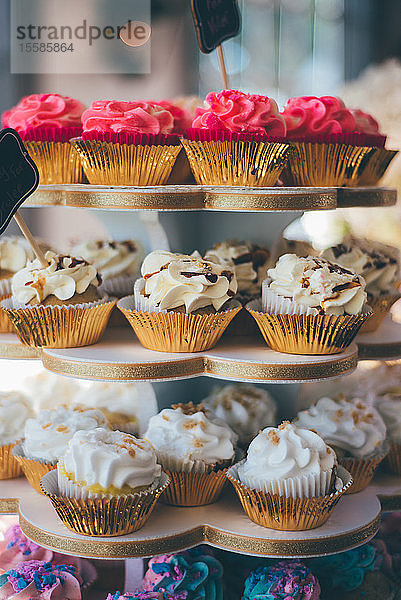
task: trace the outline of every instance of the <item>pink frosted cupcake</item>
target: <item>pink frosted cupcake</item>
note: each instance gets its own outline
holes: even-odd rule
[[[174,117],[170,111],[153,102],[135,101],[99,101],[94,102],[82,115],[82,137],[72,142],[80,156],[82,165],[89,182],[93,184],[112,185],[151,186],[166,183],[180,150],[179,137],[173,134],[174,126]]]
[[[295,185],[330,186],[375,185],[397,152],[384,149],[386,137],[380,133],[377,121],[370,115],[360,110],[348,109],[340,98],[329,96],[316,97],[312,96],[304,96],[289,99],[281,114],[285,120],[287,131],[287,138],[295,148],[289,160],[289,166],[283,177],[285,183]]]
[[[5,600],[81,600],[81,583],[74,567],[63,565],[57,565],[47,562],[33,560],[21,563],[13,569],[6,572],[0,576],[0,597]]]
[[[78,136],[82,132],[81,116],[86,107],[78,100],[56,94],[32,94],[21,99],[18,105],[2,114],[2,125],[16,130],[24,141],[26,147],[39,169],[40,183],[45,184],[71,183],[82,182],[83,174],[78,156],[69,142],[71,138]]]
[[[183,143],[195,178],[199,184],[225,185],[270,186],[276,182],[288,158],[289,146],[284,139],[286,131],[285,121],[279,112],[276,102],[266,96],[245,93],[233,90],[224,90],[219,93],[209,93],[206,98],[205,107],[196,110],[191,129],[187,130]]]

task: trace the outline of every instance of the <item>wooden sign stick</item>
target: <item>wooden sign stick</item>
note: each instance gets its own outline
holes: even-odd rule
[[[14,218],[24,236],[32,248],[36,256],[40,262],[43,268],[49,267],[47,262],[43,253],[37,242],[30,231],[23,218],[20,212],[18,211],[14,214]]]
[[[229,89],[229,84],[228,77],[225,64],[224,56],[222,46],[223,45],[219,44],[216,49],[217,51],[218,59],[221,73],[224,87],[224,89]]]

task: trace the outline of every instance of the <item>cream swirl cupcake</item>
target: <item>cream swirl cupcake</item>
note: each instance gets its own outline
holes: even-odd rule
[[[129,434],[118,431],[112,431],[100,427],[88,431],[78,430],[69,441],[63,457],[58,463],[57,470],[49,473],[41,480],[42,491],[48,495],[60,517],[69,528],[88,535],[121,535],[140,529],[148,518],[159,496],[168,485],[169,479],[161,470],[156,458],[156,454],[148,441],[140,440]]]
[[[390,471],[401,476],[401,384],[391,385],[390,380],[387,387],[384,382],[379,392],[379,389],[374,396],[374,404],[383,419],[386,426],[387,434],[387,439],[390,445],[390,451],[386,458],[386,463]]]
[[[165,409],[150,419],[148,428],[143,437],[154,446],[159,461],[163,468],[170,476],[172,481],[163,499],[170,504],[184,506],[192,506],[210,503],[216,501],[221,492],[225,481],[224,471],[234,461],[235,451],[233,443],[234,436],[232,430],[223,423],[206,414],[202,405],[197,406],[190,403],[176,405],[172,408]]]
[[[238,435],[239,443],[243,446],[247,446],[260,429],[276,423],[276,404],[268,392],[259,386],[248,384],[231,384],[213,389],[211,395],[202,400],[202,404],[211,410],[217,417],[221,419]]]
[[[44,369],[35,375],[27,376],[24,381],[24,390],[31,400],[32,404],[37,412],[43,409],[53,409],[60,405],[71,405],[74,401],[81,388],[81,384],[79,380],[58,375],[50,371]]]
[[[369,406],[356,397],[348,399],[341,395],[336,398],[324,397],[318,400],[316,404],[307,410],[299,412],[295,421],[296,425],[316,431],[324,440],[328,444],[335,449],[340,464],[344,466],[352,475],[354,483],[350,491],[354,493],[366,488],[372,479],[375,471],[387,453],[388,447],[384,444],[386,436],[386,427],[382,418],[375,408]]]
[[[34,488],[40,491],[39,482],[42,475],[55,468],[58,460],[64,455],[67,444],[76,431],[93,429],[99,427],[108,427],[107,420],[101,411],[79,407],[71,408],[64,406],[60,406],[52,410],[41,410],[35,418],[29,418],[25,423],[23,443],[14,448],[13,453],[21,465],[26,477]]]
[[[44,268],[37,258],[14,275],[12,281],[12,298],[1,303],[15,327],[22,342],[30,346],[73,347],[95,343],[103,333],[115,302],[100,298],[98,290],[101,280],[95,267],[83,260],[71,256],[47,252],[45,256],[48,263]]]
[[[370,315],[372,311],[366,304],[365,281],[360,275],[324,259],[311,256],[304,258],[289,253],[280,257],[274,268],[268,270],[268,278],[262,284],[262,312],[258,312],[256,303],[246,306],[256,320],[268,344],[275,350],[298,354],[330,354],[340,352],[351,343],[362,324]]]
[[[117,429],[132,434],[143,434],[147,428],[150,418],[158,413],[156,396],[151,384],[146,382],[142,383],[124,382],[113,383],[107,382],[91,382],[89,386],[83,383],[82,388],[74,399],[75,404],[100,410],[105,416],[113,429]]]
[[[34,415],[28,399],[25,395],[20,392],[14,391],[4,391],[0,393],[0,479],[8,479],[21,476],[21,468],[18,462],[12,454],[13,447],[23,438],[25,422]]]
[[[154,251],[146,256],[141,267],[142,278],[136,281],[134,288],[134,298],[128,297],[119,301],[118,306],[126,316],[142,344],[150,349],[174,352],[194,352],[212,347],[219,339],[231,320],[240,309],[239,303],[233,300],[237,291],[237,282],[234,271],[228,268],[203,259],[196,251],[193,255],[177,254],[165,251]]]

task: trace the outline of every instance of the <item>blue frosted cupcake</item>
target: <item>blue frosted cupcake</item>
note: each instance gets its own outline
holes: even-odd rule
[[[319,600],[321,591],[319,582],[308,567],[296,560],[290,560],[286,561],[280,561],[269,567],[259,567],[253,571],[246,580],[242,600]]]

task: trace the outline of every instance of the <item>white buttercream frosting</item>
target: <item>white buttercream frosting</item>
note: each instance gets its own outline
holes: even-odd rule
[[[28,399],[25,395],[17,391],[0,391],[0,445],[10,444],[21,440],[24,436],[24,430],[25,422],[31,417],[33,417],[34,413]]]
[[[218,310],[237,293],[237,282],[234,272],[227,268],[205,260],[197,252],[192,255],[176,254],[165,251],[154,251],[144,258],[141,270],[145,283],[144,293],[154,305],[161,309],[171,310],[184,305],[187,313],[209,306],[213,307]]]
[[[71,405],[80,389],[80,385],[77,380],[61,376],[46,370],[44,370],[36,374],[28,377],[24,380],[24,390],[31,399],[33,405],[36,411],[44,409],[51,409],[63,404],[67,405]]]
[[[307,410],[299,412],[295,422],[297,426],[315,430],[324,440],[328,444],[344,450],[349,455],[362,458],[381,450],[386,434],[386,427],[379,413],[372,407],[366,404],[358,398],[346,399],[344,395],[337,398],[323,397]]]
[[[29,263],[27,267],[17,272],[12,278],[12,293],[17,302],[24,304],[42,302],[46,297],[53,295],[60,300],[68,300],[76,294],[83,294],[90,285],[97,287],[100,282],[95,267],[83,260],[63,255],[58,255],[52,252],[47,252],[45,256],[49,264],[45,269],[37,259]]]
[[[178,408],[164,409],[150,419],[148,428],[144,435],[145,439],[149,440],[158,454],[165,454],[181,460],[202,461],[208,464],[212,464],[232,459],[234,455],[234,449],[232,441],[233,435],[229,427],[211,420],[201,411],[186,415],[179,406]]]
[[[118,490],[127,486],[134,489],[140,487],[149,486],[161,475],[161,467],[157,462],[156,455],[150,443],[144,440],[140,440],[129,434],[118,431],[112,431],[102,428],[97,428],[89,431],[77,431],[69,442],[62,461],[65,472],[77,482],[88,487],[93,486],[99,486],[106,490],[112,486]]]
[[[230,384],[223,387],[220,387],[212,391],[211,395],[201,401],[208,408],[218,417],[228,424],[238,436],[240,443],[244,445],[249,443],[252,438],[257,434],[260,429],[276,423],[276,404],[268,392],[261,387],[249,384]]]
[[[72,246],[70,251],[73,256],[78,256],[93,264],[104,280],[114,277],[121,276],[134,276],[139,273],[140,265],[143,258],[144,252],[142,245],[137,241],[132,240],[116,241],[109,241],[105,240],[95,241],[93,240],[80,243]]]
[[[31,261],[35,259],[34,253],[31,247],[25,238],[14,236],[5,236],[0,238],[0,276],[3,269],[14,273],[22,269]],[[41,248],[47,250],[48,246],[37,239]]]
[[[99,427],[108,427],[108,422],[102,412],[98,410],[79,407],[70,408],[65,406],[60,406],[52,410],[41,410],[36,417],[28,419],[25,424],[23,448],[24,454],[29,457],[50,461],[55,461],[59,459],[64,455],[67,444],[76,431],[93,429]]]
[[[157,401],[152,385],[146,382],[142,383],[106,382],[91,382],[89,386],[83,383],[81,391],[77,394],[74,400],[76,404],[101,410],[105,415],[113,428],[124,429],[124,424],[137,433],[143,434],[148,425],[149,419],[158,412]]]
[[[383,419],[387,429],[387,436],[388,440],[397,444],[401,444],[401,389],[395,393],[394,392],[389,392],[385,394],[377,395],[375,399],[375,406]]]
[[[321,309],[327,314],[341,315],[346,314],[355,315],[361,313],[367,298],[364,279],[360,276],[349,270],[332,263],[322,258],[310,257],[304,258],[291,254],[281,256],[275,267],[268,270],[268,275],[271,279],[269,288],[280,296],[288,298],[305,307]]]
[[[364,277],[366,284],[366,292],[375,297],[385,294],[394,293],[394,285],[399,278],[400,268],[400,253],[398,249],[375,241],[349,236],[339,245],[326,249],[322,254],[323,257],[344,267],[351,270],[356,273]]]

